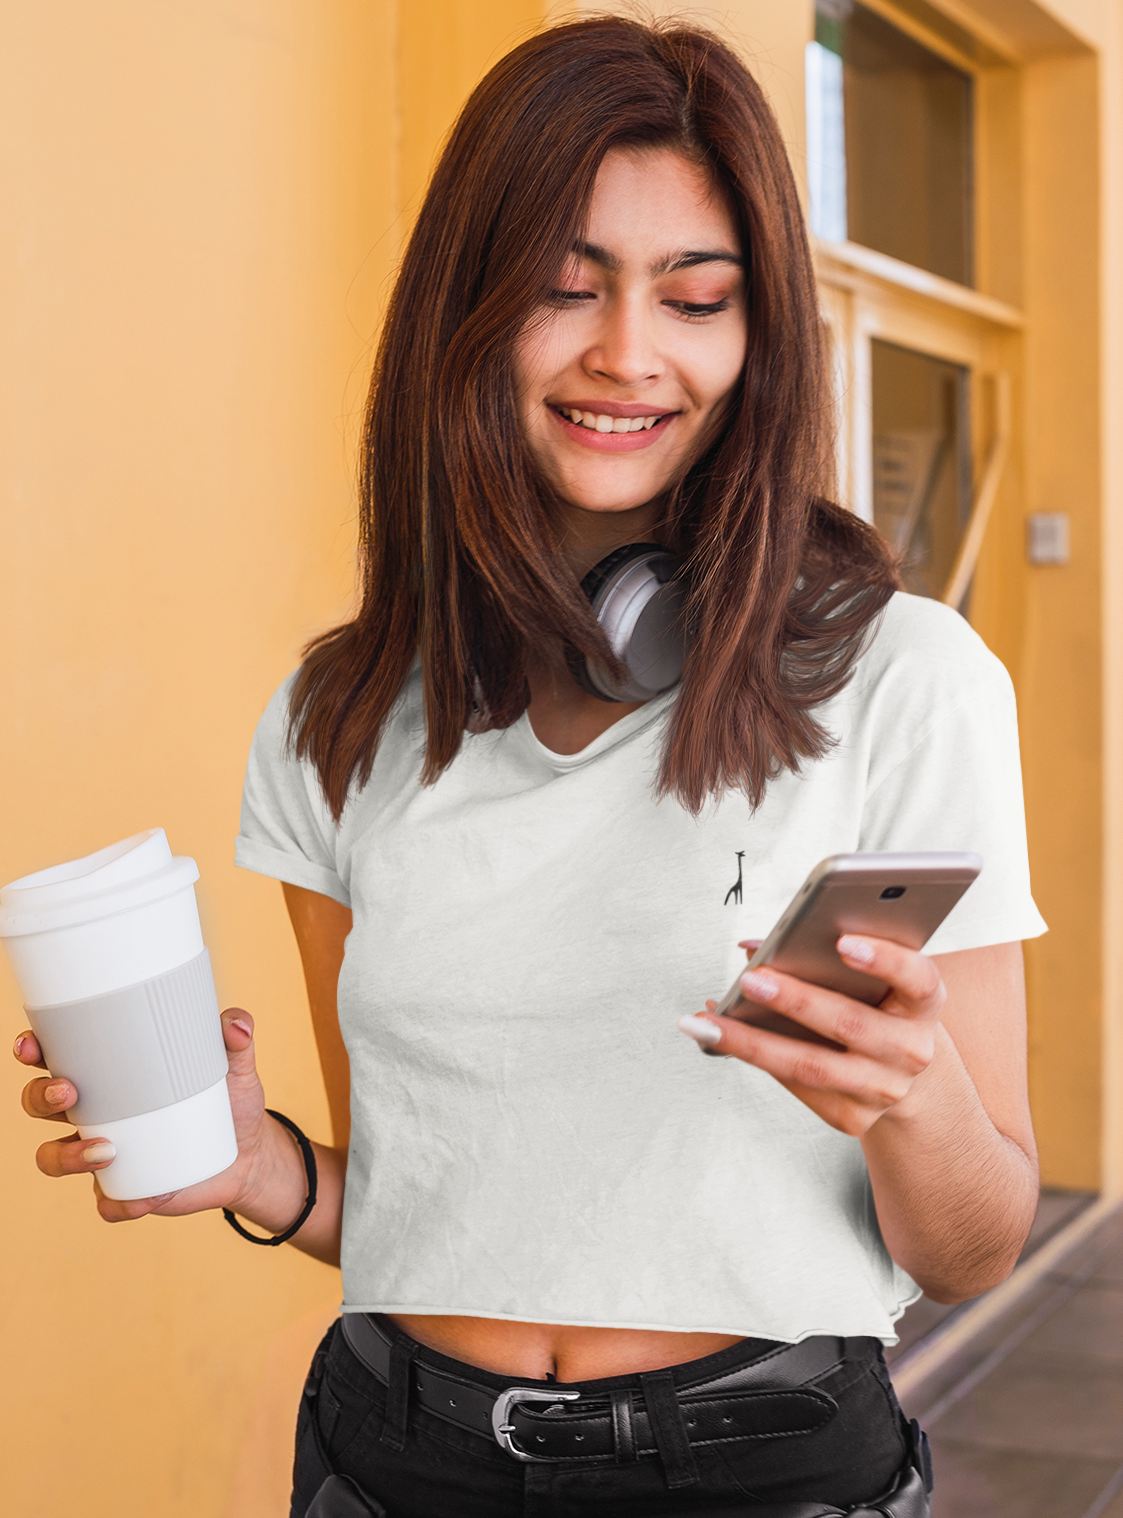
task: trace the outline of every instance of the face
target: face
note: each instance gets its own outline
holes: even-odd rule
[[[704,447],[719,424],[746,357],[746,319],[742,251],[726,201],[705,172],[672,150],[614,150],[604,158],[596,181],[585,240],[572,252],[548,307],[537,314],[515,347],[515,375],[522,425],[538,467],[570,507],[570,527],[580,536],[605,539],[605,527],[636,536],[657,516],[659,499]]]

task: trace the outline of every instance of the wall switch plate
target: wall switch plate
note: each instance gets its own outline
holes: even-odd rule
[[[1070,553],[1069,513],[1061,512],[1044,512],[1030,514],[1027,519],[1027,556],[1030,563],[1036,565],[1063,565],[1069,563]]]

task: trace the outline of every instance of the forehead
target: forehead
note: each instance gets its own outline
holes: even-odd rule
[[[721,249],[739,255],[741,251],[734,218],[725,193],[707,170],[671,148],[626,148],[610,150],[603,160],[596,179],[584,241],[606,249],[624,261],[659,262],[686,249]]]

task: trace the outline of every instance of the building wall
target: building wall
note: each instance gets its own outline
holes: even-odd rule
[[[1102,898],[1105,755],[1103,746],[1101,600],[1102,422],[1100,408],[1100,216],[1097,58],[1090,49],[1071,50],[1026,61],[1017,71],[999,70],[989,104],[1006,163],[990,166],[989,181],[1008,185],[999,204],[1011,220],[985,229],[984,289],[1016,299],[1026,318],[1025,334],[1007,344],[1009,363],[1016,376],[1016,442],[982,560],[971,620],[1011,671],[1018,694],[1033,886],[1050,933],[1026,945],[1031,1097],[1045,1185],[1094,1189],[1102,1184],[1103,1085],[1102,1056],[1104,941],[1099,905]],[[1037,511],[1066,511],[1071,523],[1071,561],[1063,567],[1033,567],[1025,559],[1025,517]]]
[[[367,0],[202,0],[178,6],[143,0],[42,0],[0,8],[4,359],[0,385],[2,544],[0,551],[0,711],[0,880],[10,879],[156,824],[202,869],[199,895],[221,998],[255,1013],[269,1100],[316,1135],[328,1130],[298,964],[276,884],[232,868],[242,769],[255,720],[307,637],[343,614],[351,600],[354,436],[368,352],[401,234],[396,8]],[[2,1301],[7,1440],[0,1508],[13,1515],[56,1518],[79,1509],[90,1518],[204,1518],[221,1513],[267,1344],[277,1328],[339,1294],[338,1274],[290,1250],[252,1249],[215,1214],[108,1227],[95,1215],[88,1181],[49,1182],[34,1169],[34,1146],[59,1131],[29,1122],[18,1109],[19,1067],[5,1058],[0,1116],[7,1159]],[[0,963],[0,991],[9,1040],[24,1024],[7,962]]]
[[[1102,927],[1097,910],[1103,867],[1103,724],[1099,696],[1102,673],[1100,582],[1102,479],[1099,406],[1099,201],[1096,58],[1087,54],[1035,61],[1026,71],[1026,334],[1027,406],[1025,511],[1068,511],[1072,530],[1072,561],[1057,573],[1028,567],[1022,662],[1026,789],[1036,893],[1051,933],[1026,951],[1031,992],[1031,1094],[1046,1184],[1097,1188],[1102,1181],[1101,1128]],[[1078,155],[1070,150],[1074,139],[1084,146]]]
[[[0,374],[0,639],[5,742],[0,750],[0,879],[6,880],[156,824],[201,865],[200,899],[222,999],[254,1012],[269,1100],[318,1136],[328,1131],[297,962],[275,884],[232,868],[242,766],[256,717],[308,637],[345,612],[351,596],[354,444],[370,349],[398,251],[440,143],[463,97],[488,65],[534,25],[581,9],[553,0],[200,0],[188,7],[133,0],[36,0],[0,13],[3,129],[0,303],[9,335]],[[223,1511],[263,1365],[274,1394],[339,1296],[338,1274],[291,1251],[252,1250],[212,1215],[107,1228],[95,1215],[86,1182],[48,1182],[34,1169],[33,1147],[48,1135],[17,1111],[21,1072],[9,1063],[0,1120],[10,1158],[1,1332],[7,1354],[5,1426],[20,1433],[3,1475],[4,1510],[60,1518],[79,1503],[86,1518],[205,1518]],[[1119,502],[1121,468],[1099,425],[1121,343],[1123,313],[1108,301],[1116,344],[1101,342],[1098,274],[1123,241],[1118,205],[1105,252],[1100,160],[1085,155],[1099,94],[1096,56],[1035,59],[1026,82],[1026,227],[1042,240],[1025,256],[1025,302],[1049,332],[1027,356],[1032,414],[1053,419],[1025,448],[1026,498],[1000,518],[987,554],[1013,615],[994,625],[1020,683],[1038,890],[1055,931],[1031,960],[1036,1100],[1049,1176],[1066,1184],[1095,1184],[1100,1158],[1100,886],[1094,856],[1101,826],[1100,649],[1123,695],[1123,631],[1099,640],[1098,543],[1104,500]],[[811,0],[742,0],[721,7],[673,6],[728,30],[770,93],[802,173],[802,51],[811,28]],[[1031,583],[1018,557],[1024,505],[1074,511],[1074,566]],[[979,8],[1079,23],[1085,41],[1118,50],[1117,0],[990,0]],[[242,1499],[274,1502],[250,1445],[240,1468]],[[1108,1058],[1116,1059],[1122,974],[1109,959]],[[0,962],[0,992],[13,1036],[22,1024],[15,984]],[[1109,520],[1110,584],[1123,577],[1121,534]],[[1111,775],[1106,762],[1108,817],[1122,818]],[[1090,336],[1064,347],[1073,323]]]

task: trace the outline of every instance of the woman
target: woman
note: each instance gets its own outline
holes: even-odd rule
[[[345,1316],[320,1346],[300,1422],[293,1514],[758,1513],[776,1518],[879,1508],[904,1518],[927,1511],[917,1434],[904,1426],[880,1357],[896,1317],[921,1289],[947,1302],[982,1292],[1012,1269],[1034,1210],[1037,1172],[1025,1090],[1020,939],[1042,931],[1028,888],[1012,695],[1004,672],[954,612],[896,592],[895,569],[874,532],[822,497],[829,437],[814,281],[795,191],[776,125],[755,82],[714,37],[611,18],[548,30],[502,60],[469,100],[436,172],[404,262],[376,366],[363,458],[363,604],[355,619],[315,642],[258,725],[247,776],[238,862],[281,879],[303,959],[337,1142],[314,1146],[318,1190],[289,1132],[265,1113],[248,1013],[223,1013],[241,1155],[230,1172],[167,1198],[97,1204],[107,1219],[225,1208],[344,1270]],[[874,938],[843,937],[838,952],[892,987],[878,1010],[772,972],[745,975],[744,992],[842,1046],[803,1043],[697,1008],[745,965],[737,948],[769,928],[812,865],[837,851],[977,849],[987,868],[922,955]],[[598,698],[629,691],[580,582],[615,549],[647,542],[678,555],[691,641],[681,684],[649,700]],[[106,1156],[74,1137],[39,1151],[47,1174],[95,1173]],[[28,1110],[61,1120],[74,1090],[40,1079],[27,1088]]]

